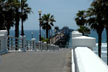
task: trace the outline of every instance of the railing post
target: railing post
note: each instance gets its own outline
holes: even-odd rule
[[[13,46],[13,39],[14,38],[10,37],[11,43],[11,49],[10,49],[11,51],[14,47]]]
[[[1,39],[0,41],[0,52],[1,50]]]
[[[29,44],[27,40],[26,42],[26,47],[28,51],[29,49],[28,45],[29,47],[28,43]]]
[[[36,43],[35,45],[36,39],[34,38],[31,39],[32,43],[32,50],[35,50],[36,52]]]
[[[22,46],[21,50],[24,52],[26,52],[26,46],[25,48],[26,44],[26,37],[24,36],[19,37],[21,38],[22,42]]]
[[[45,41],[43,44],[43,49],[46,50],[47,48],[47,43]]]
[[[30,40],[30,50],[32,50],[32,42]]]

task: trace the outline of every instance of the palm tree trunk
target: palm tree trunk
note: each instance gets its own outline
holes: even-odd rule
[[[23,19],[21,19],[21,35],[24,36],[24,28],[23,23]]]
[[[46,38],[48,38],[48,29],[46,29]]]
[[[106,31],[107,43],[107,66],[108,64],[108,27],[106,27]]]
[[[99,33],[98,34],[98,55],[101,59],[101,42],[102,36],[102,32],[101,32]]]
[[[86,36],[84,35],[86,34],[82,33],[83,36]]]
[[[9,40],[10,29],[8,28],[7,28],[8,36],[8,42],[7,40],[8,44],[7,42],[8,47],[8,51],[9,49],[10,40],[9,42],[10,38]]]
[[[15,42],[15,46],[16,46],[15,50],[18,50],[18,43],[19,31],[19,15],[18,8],[16,8],[16,15],[15,22],[16,20],[15,29],[15,38],[16,36]]]
[[[8,35],[8,37],[10,33],[10,29],[8,28],[7,28]]]
[[[23,21],[23,1],[21,0],[21,18],[22,16],[21,21],[21,35],[24,36],[24,32]]]

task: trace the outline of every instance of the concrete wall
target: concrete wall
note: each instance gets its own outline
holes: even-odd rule
[[[108,72],[108,66],[102,61],[103,60],[99,58],[92,50],[87,47],[76,47],[74,53],[75,57],[74,61],[75,59],[75,72]]]
[[[0,30],[0,54],[3,54],[8,52],[7,47],[7,31],[5,30]]]
[[[82,36],[78,36],[80,37],[76,37],[72,38],[72,48],[79,47],[88,47],[92,49],[92,48],[96,46],[96,39],[92,37]]]
[[[82,36],[82,33],[81,33],[77,31],[72,31],[72,38]]]
[[[83,36],[78,36],[77,34],[75,38],[75,34],[73,38],[72,36],[72,49],[73,47],[72,52],[72,72],[108,72],[108,66],[102,61],[103,60],[99,58],[92,50],[92,48],[96,46],[96,39],[91,37]]]

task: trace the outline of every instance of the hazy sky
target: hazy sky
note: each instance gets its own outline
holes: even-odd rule
[[[77,10],[82,10],[86,9],[90,7],[90,2],[91,4],[92,0],[28,0],[28,3],[29,5],[32,9],[33,13],[30,14],[28,19],[25,23],[24,21],[24,29],[29,30],[38,30],[39,28],[39,24],[38,17],[39,19],[38,10],[40,9],[42,10],[42,14],[46,13],[50,13],[54,15],[56,20],[57,21],[53,24],[56,26],[59,26],[61,28],[64,26],[69,26],[69,28],[75,29],[77,28],[76,24],[74,20],[77,12],[79,11]]]

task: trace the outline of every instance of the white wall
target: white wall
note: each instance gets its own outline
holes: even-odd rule
[[[82,36],[78,36],[80,37],[76,37],[72,38],[72,48],[79,47],[88,47],[92,49],[92,48],[96,46],[96,39],[92,37]]]
[[[0,48],[0,54],[3,54],[8,52],[7,47],[7,31],[5,30],[0,30],[0,46],[1,50]]]
[[[72,38],[82,36],[82,33],[81,33],[77,31],[72,31]]]
[[[75,54],[74,52],[75,57],[75,61],[76,59],[75,63],[76,67],[75,65],[76,68],[75,69],[76,71],[74,72],[108,72],[108,66],[95,54],[92,50],[87,47],[76,47],[75,50]]]

